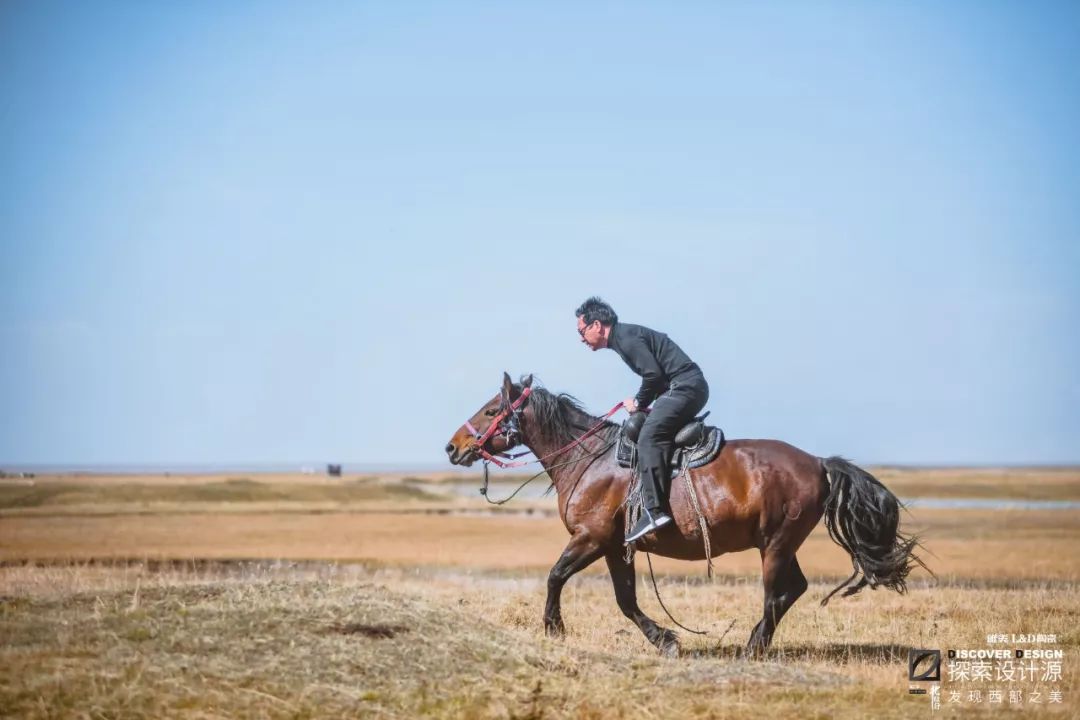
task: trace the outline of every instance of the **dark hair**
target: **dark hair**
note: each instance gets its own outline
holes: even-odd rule
[[[576,316],[583,317],[586,325],[590,325],[594,322],[599,321],[602,325],[613,326],[618,322],[618,317],[614,310],[598,296],[594,296],[587,299],[575,312]]]
[[[562,445],[567,445],[577,440],[600,419],[590,415],[573,396],[565,393],[557,395],[541,387],[534,387],[528,401],[537,425],[536,430],[544,438]],[[611,440],[622,427],[618,424],[606,420],[596,435]]]

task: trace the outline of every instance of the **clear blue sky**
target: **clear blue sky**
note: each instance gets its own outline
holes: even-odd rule
[[[285,463],[329,460],[400,465],[441,463],[447,437],[497,388],[502,372],[535,373],[550,389],[574,393],[598,414],[635,390],[638,381],[612,352],[591,353],[578,342],[572,310],[590,293],[610,300],[623,319],[665,330],[703,367],[712,386],[711,415],[733,437],[777,437],[820,455],[839,453],[867,463],[1080,463],[1080,4],[1063,2],[474,3],[22,2],[0,4],[0,399],[0,463]]]

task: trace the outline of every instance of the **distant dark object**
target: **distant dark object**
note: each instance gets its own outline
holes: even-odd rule
[[[327,464],[327,475],[335,477],[340,477],[342,473],[342,464]]]

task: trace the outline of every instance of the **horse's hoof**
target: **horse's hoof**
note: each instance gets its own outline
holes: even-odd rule
[[[564,637],[566,632],[564,624],[561,620],[557,621],[545,620],[544,624],[545,626],[545,633],[548,637],[559,638]]]
[[[672,631],[664,631],[657,645],[658,648],[663,656],[669,658],[675,658],[679,657],[681,649],[677,636]]]
[[[762,646],[757,644],[753,644],[746,647],[743,652],[743,658],[751,661],[762,660],[765,655],[765,648]]]

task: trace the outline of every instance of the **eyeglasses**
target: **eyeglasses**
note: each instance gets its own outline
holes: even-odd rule
[[[580,336],[584,339],[586,333],[597,321],[592,322],[594,323],[590,323],[579,329],[578,330]]]

